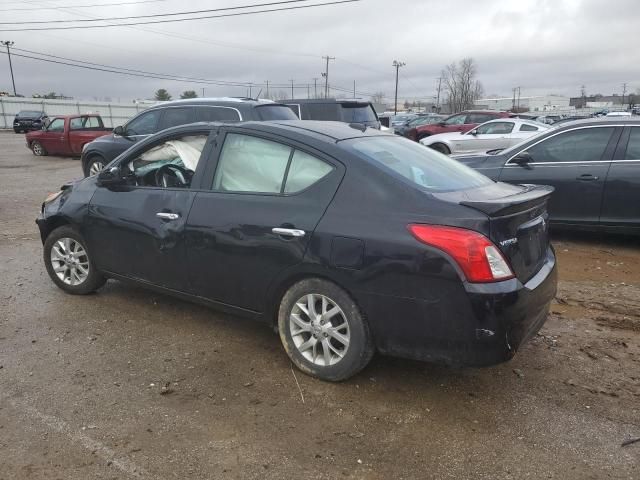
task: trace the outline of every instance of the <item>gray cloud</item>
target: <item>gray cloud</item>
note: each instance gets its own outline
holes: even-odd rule
[[[485,0],[481,1],[367,0],[358,3],[313,9],[143,27],[41,32],[0,33],[0,38],[14,40],[17,47],[95,62],[144,70],[231,81],[286,83],[293,78],[297,84],[313,84],[313,77],[319,78],[324,66],[321,56],[327,54],[337,57],[330,67],[331,82],[350,89],[355,81],[362,92],[384,91],[390,98],[394,88],[394,73],[391,63],[395,57],[408,63],[401,71],[400,97],[425,99],[434,95],[438,74],[444,65],[469,55],[477,61],[480,79],[487,93],[510,95],[512,86],[522,86],[522,95],[553,93],[576,95],[583,83],[589,93],[620,93],[623,81],[633,90],[640,87],[640,52],[635,46],[640,6],[638,0]],[[157,88],[166,88],[176,96],[183,90],[203,87],[192,83],[127,77],[14,58],[17,88],[26,95],[53,90],[80,98],[107,97],[126,99],[150,97]],[[64,10],[37,10],[35,5],[67,5],[84,3],[80,0],[3,2],[0,9],[20,5],[35,6],[32,12],[0,12],[3,21],[45,20],[147,14],[246,4],[251,0],[236,0],[212,4],[204,0],[181,2],[175,0],[134,6]],[[246,88],[205,86],[207,95],[245,95]],[[0,56],[0,90],[10,90],[6,56]],[[306,87],[296,91],[297,95],[306,96]]]

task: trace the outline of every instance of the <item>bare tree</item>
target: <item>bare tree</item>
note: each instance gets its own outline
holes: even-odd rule
[[[441,75],[443,79],[444,87],[447,94],[447,103],[451,112],[459,112],[473,107],[475,103],[483,94],[483,88],[481,83],[476,79],[477,69],[473,58],[466,58],[456,63],[452,63],[444,68]]]
[[[376,92],[370,97],[370,101],[375,104],[380,104],[384,103],[384,99],[385,97],[384,92]]]

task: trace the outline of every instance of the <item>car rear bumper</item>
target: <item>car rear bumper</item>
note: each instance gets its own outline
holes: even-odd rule
[[[524,285],[516,279],[487,284],[463,284],[437,289],[447,293],[436,299],[426,300],[375,295],[363,296],[361,302],[372,328],[378,350],[385,354],[455,366],[485,366],[497,364],[511,359],[522,345],[537,333],[547,319],[550,304],[556,294],[557,282],[556,258],[553,250],[549,248],[546,261],[536,275]]]

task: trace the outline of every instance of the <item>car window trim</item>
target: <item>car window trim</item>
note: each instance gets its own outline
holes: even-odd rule
[[[619,135],[616,135],[616,129],[625,125],[618,124],[612,125],[605,124],[601,125],[579,126],[565,130],[554,132],[549,135],[542,138],[520,150],[509,158],[505,163],[503,167],[517,167],[522,168],[518,163],[509,163],[517,156],[540,143],[558,135],[578,130],[582,130],[594,128],[607,128],[614,127],[614,131],[611,136],[603,153],[603,156],[605,156],[610,147],[613,140],[618,141]],[[527,165],[547,165],[580,164],[607,163],[614,160],[610,158],[609,160],[578,161],[562,162],[531,162]]]

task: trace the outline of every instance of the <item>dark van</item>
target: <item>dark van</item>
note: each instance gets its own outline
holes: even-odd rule
[[[296,115],[300,120],[338,121],[348,123],[356,123],[363,124],[369,127],[380,129],[380,122],[373,106],[370,102],[362,100],[352,99],[328,99],[294,99],[284,102]]]

